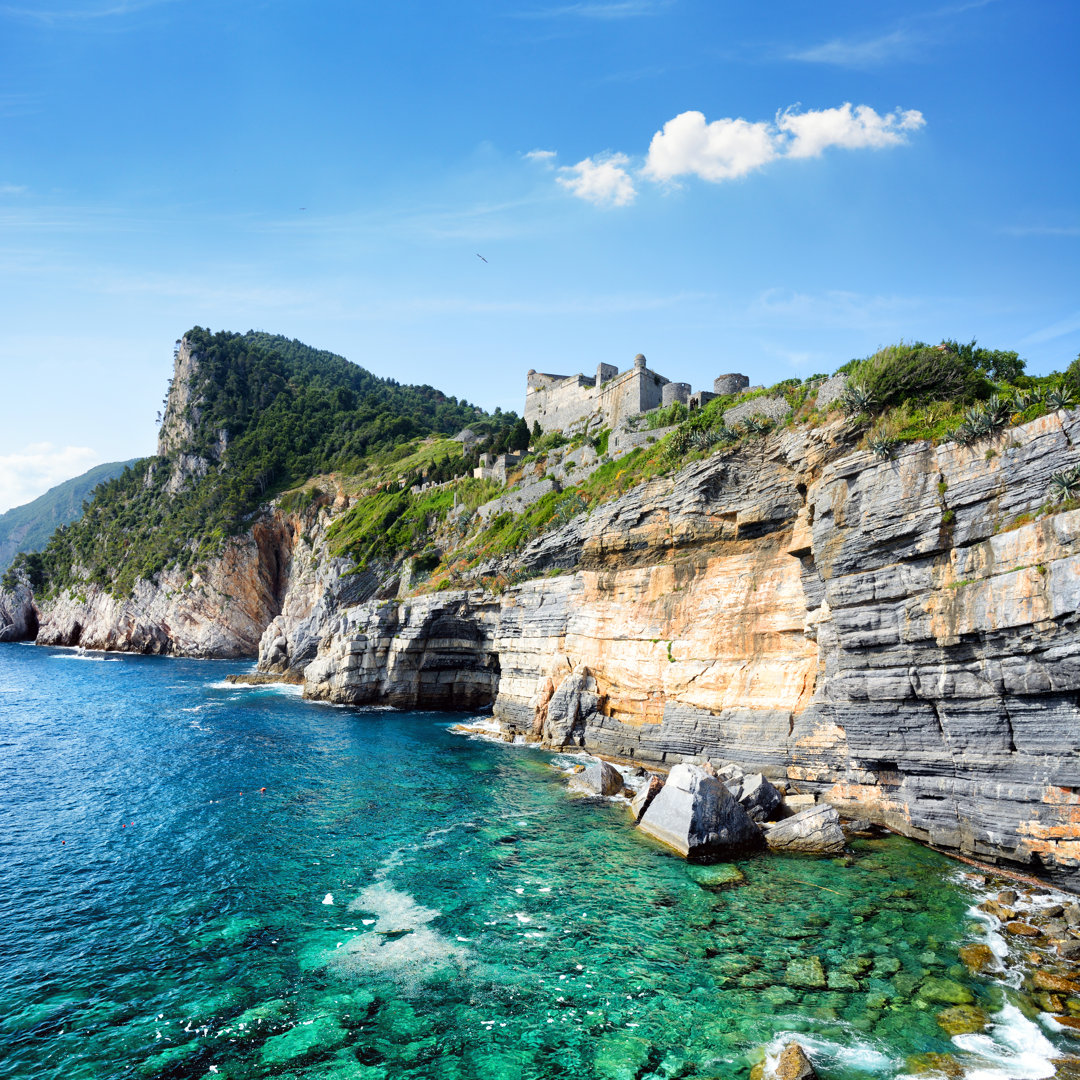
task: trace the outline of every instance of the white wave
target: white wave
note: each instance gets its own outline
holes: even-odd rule
[[[333,906],[334,902],[332,893],[328,892],[322,901],[322,904],[328,906]]]
[[[770,1068],[774,1069],[783,1047],[792,1040],[802,1046],[813,1063],[822,1063],[855,1072],[879,1073],[890,1071],[896,1067],[896,1061],[880,1050],[869,1041],[852,1033],[843,1044],[804,1032],[780,1032],[766,1046],[766,1055]]]
[[[348,906],[348,911],[365,911],[375,916],[373,930],[350,939],[330,955],[329,962],[339,973],[368,977],[375,971],[405,984],[416,985],[429,980],[438,970],[448,964],[464,965],[470,957],[469,951],[432,928],[429,924],[442,913],[418,903],[413,896],[394,887],[382,879],[365,888]],[[364,926],[373,920],[364,919]]]
[[[952,1042],[961,1049],[982,1059],[965,1070],[965,1080],[1042,1080],[1056,1075],[1052,1060],[1061,1054],[1046,1037],[1036,1023],[1026,1018],[1015,1005],[1007,1004],[995,1015],[990,1032],[954,1036]]]
[[[51,656],[52,659],[65,660],[71,660],[93,662],[122,662],[120,657],[108,657],[103,655],[78,652],[55,654]]]

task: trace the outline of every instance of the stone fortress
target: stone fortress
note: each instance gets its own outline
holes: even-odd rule
[[[528,371],[524,417],[531,430],[537,422],[543,432],[560,431],[567,433],[610,427],[613,433],[620,432],[629,418],[678,402],[695,411],[720,394],[735,394],[749,387],[749,378],[740,374],[722,375],[715,379],[712,391],[702,390],[694,393],[689,383],[672,381],[648,368],[645,356],[638,354],[631,369],[620,373],[614,365],[600,363],[594,378],[580,374],[567,376]]]

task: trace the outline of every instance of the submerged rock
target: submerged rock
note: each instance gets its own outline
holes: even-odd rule
[[[731,857],[761,847],[762,839],[758,828],[723,784],[701,766],[678,764],[672,769],[667,781],[646,810],[638,824],[642,831],[690,858],[714,858]]]
[[[987,1015],[982,1009],[972,1005],[958,1005],[944,1010],[937,1015],[937,1021],[950,1037],[963,1034],[969,1034],[981,1032],[988,1026],[989,1022]]]
[[[943,1004],[960,1005],[971,1005],[974,1001],[974,997],[966,988],[952,979],[937,977],[927,977],[918,990],[918,997],[924,1001]]]
[[[843,851],[846,845],[846,839],[840,825],[838,812],[826,803],[802,811],[787,819],[765,826],[765,841],[771,849],[792,852],[819,853],[834,853]]]
[[[691,865],[686,868],[691,879],[702,888],[711,891],[717,891],[745,883],[746,877],[739,868],[729,863],[721,863],[710,865]]]
[[[981,943],[973,943],[960,947],[959,952],[960,961],[973,973],[980,973],[994,968],[997,962],[995,955],[988,945]]]
[[[820,989],[828,985],[821,960],[816,956],[797,957],[788,962],[786,970],[785,980],[788,985],[796,988],[809,989]]]
[[[343,1045],[347,1039],[347,1032],[336,1019],[324,1016],[310,1021],[302,1022],[283,1034],[272,1036],[262,1046],[261,1057],[264,1064],[275,1065],[288,1063],[315,1053],[324,1053]]]

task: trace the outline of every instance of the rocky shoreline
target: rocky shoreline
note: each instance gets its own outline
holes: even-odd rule
[[[949,968],[928,945],[923,975],[900,988],[934,1014],[939,1028],[955,1043],[955,1054],[925,1053],[907,1060],[907,1074],[960,1078],[1012,1075],[988,1071],[986,1036],[1002,1024],[1001,1012],[1012,1008],[1029,1023],[1028,1036],[1033,1040],[1035,1029],[1075,1041],[1076,1053],[1062,1052],[1045,1043],[1043,1065],[1015,1064],[1017,1078],[1080,1077],[1080,898],[1019,875],[989,867],[977,870],[960,864],[954,878],[958,887],[974,892],[965,942],[957,948],[961,966]],[[733,806],[751,824],[764,829],[759,843],[734,843],[702,853],[683,851],[683,845],[656,831],[641,830],[692,861],[699,858],[705,887],[736,888],[743,875],[727,860],[767,849],[789,855],[830,857],[842,866],[851,860],[849,839],[881,836],[885,831],[863,820],[841,820],[835,808],[822,803],[803,805],[811,796],[775,792],[775,801],[763,793],[759,782],[728,762],[676,766],[666,777],[625,762],[615,763],[568,748],[551,763],[566,775],[568,793],[622,802],[638,827],[663,791],[675,784],[681,796],[696,794],[696,809],[682,801],[680,824],[701,820],[702,803],[722,806],[718,819],[730,818]],[[846,963],[843,970],[828,970],[819,957],[809,955],[788,972],[793,983],[843,992],[861,990],[874,975],[896,974],[899,966],[875,956]],[[792,1040],[762,1049],[751,1080],[811,1080],[819,1075],[814,1068],[814,1049]],[[450,729],[468,737],[527,746],[526,741],[487,721],[456,724]],[[988,982],[997,1012],[978,1002],[958,977],[962,974]],[[813,839],[801,846],[770,843],[769,832],[788,824],[800,837]],[[704,796],[711,782],[723,788],[731,801]],[[817,817],[827,823],[820,833],[807,826]]]
[[[345,496],[294,515],[271,509],[196,582],[166,576],[122,602],[93,590],[20,608],[41,642],[196,656],[250,655],[258,641],[260,671],[302,678],[305,696],[334,703],[491,710],[506,729],[554,748],[573,746],[656,769],[717,757],[819,797],[852,818],[865,818],[934,846],[1041,875],[1064,887],[1080,888],[1080,511],[1047,505],[1049,476],[1080,462],[1080,412],[1063,410],[1008,430],[983,449],[914,442],[885,461],[851,447],[839,424],[785,428],[741,450],[725,450],[643,483],[544,534],[488,570],[526,579],[497,592],[472,586],[415,594],[401,588],[402,567],[356,568],[329,555],[326,532],[349,508]]]

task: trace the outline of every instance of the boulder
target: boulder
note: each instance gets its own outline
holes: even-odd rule
[[[761,847],[762,839],[759,829],[723,784],[701,766],[678,764],[672,768],[667,781],[645,811],[639,823],[641,830],[689,858],[729,858]]]
[[[631,803],[631,809],[635,822],[639,821],[653,800],[663,787],[663,781],[657,775],[651,775],[646,782],[635,795]]]
[[[775,817],[782,806],[783,798],[774,786],[760,772],[744,776],[736,783],[729,783],[725,785],[754,822],[768,821]]]
[[[802,811],[789,818],[765,826],[765,841],[771,849],[788,852],[823,853],[834,853],[844,851],[846,839],[840,825],[837,811],[826,803]]]
[[[624,784],[623,778],[620,772],[607,762],[603,761],[596,761],[585,768],[584,772],[578,776],[578,782],[595,794],[606,796],[615,795],[622,791]]]
[[[751,1080],[817,1080],[817,1075],[801,1046],[794,1041],[785,1045],[777,1059],[767,1058],[765,1062],[755,1066],[751,1073]]]
[[[784,799],[784,808],[792,814],[796,814],[817,804],[816,796],[812,794],[806,794],[795,792],[786,795]]]

